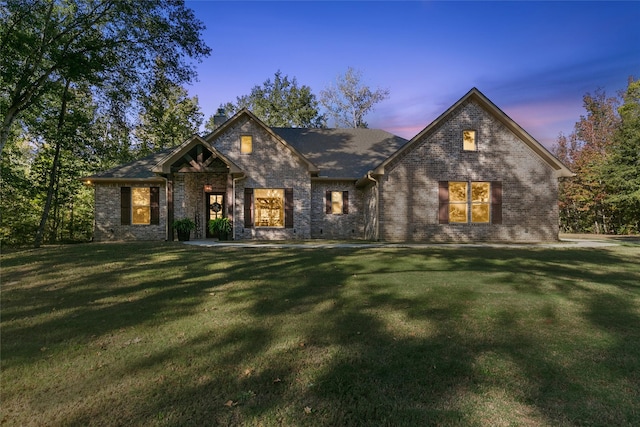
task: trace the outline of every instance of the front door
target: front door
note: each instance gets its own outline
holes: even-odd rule
[[[207,222],[205,227],[206,231],[206,237],[213,237],[209,231],[208,224],[209,220],[211,220],[224,217],[224,193],[205,193],[206,202]]]

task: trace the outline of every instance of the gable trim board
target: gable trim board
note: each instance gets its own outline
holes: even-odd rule
[[[558,240],[557,179],[573,175],[566,167],[479,91],[475,87],[409,141],[384,131],[372,129],[326,129],[270,128],[245,108],[204,138],[194,135],[179,146],[86,178],[95,188],[96,207],[95,240],[162,239],[173,240],[172,218],[190,217],[200,225],[191,237],[203,239],[208,215],[206,198],[215,193],[224,199],[224,215],[233,221],[233,239],[294,239],[323,238],[398,241],[529,241]],[[121,207],[114,208],[114,198],[120,187],[149,185],[159,184],[157,225],[120,225]],[[491,187],[491,195],[482,195],[484,201],[470,201],[466,209],[490,215],[491,221],[483,223],[443,221],[442,182],[467,182],[468,191]],[[282,195],[274,199],[261,199],[263,221],[255,223],[255,189]],[[462,132],[470,129],[476,130],[476,151],[462,150]],[[330,213],[328,196],[342,194],[346,209],[340,214]],[[240,153],[240,137],[252,135],[252,153]],[[266,220],[269,215],[282,216],[281,220]]]

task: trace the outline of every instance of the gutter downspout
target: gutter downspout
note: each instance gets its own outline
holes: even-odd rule
[[[375,191],[376,203],[375,210],[376,208],[375,223],[375,240],[378,241],[381,239],[379,238],[380,232],[380,212],[379,187],[379,183],[372,175],[372,171],[368,171],[366,177],[366,178],[375,183]]]

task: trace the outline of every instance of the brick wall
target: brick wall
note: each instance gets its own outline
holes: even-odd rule
[[[164,183],[143,184],[95,183],[95,215],[94,240],[99,241],[142,240],[165,240],[167,235],[166,187]],[[121,225],[120,196],[121,186],[136,187],[145,187],[158,186],[160,189],[160,216],[158,225]]]
[[[235,210],[237,218],[234,229],[234,239],[272,239],[276,240],[289,239],[308,239],[311,235],[311,184],[308,166],[295,154],[261,126],[246,118],[239,120],[211,142],[213,146],[239,167],[246,173],[246,177],[236,182],[235,189]],[[262,227],[244,227],[244,188],[293,188],[294,208],[294,223],[293,228]],[[240,135],[251,135],[253,139],[253,151],[249,154],[240,153]]]
[[[312,181],[311,206],[311,238],[339,239],[362,239],[364,236],[364,222],[362,205],[363,199],[363,192],[355,187],[355,182],[351,181],[323,181]],[[344,214],[326,214],[326,191],[348,191],[348,213]]]
[[[551,168],[499,121],[472,99],[463,104],[444,122],[435,127],[402,156],[386,167],[384,175],[380,177],[380,239],[391,241],[452,241],[463,242],[483,240],[498,241],[549,241],[558,239],[558,194],[557,181]],[[503,186],[502,213],[503,219],[502,224],[438,224],[438,181],[501,181]],[[477,130],[478,152],[462,151],[462,132],[469,129]]]

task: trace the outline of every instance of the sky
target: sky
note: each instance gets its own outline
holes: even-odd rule
[[[206,26],[203,36],[205,43],[212,48],[212,55],[195,65],[199,80],[188,88],[191,95],[197,95],[205,119],[214,114],[219,106],[249,93],[254,86],[260,86],[277,72],[311,88],[316,97],[350,67],[362,72],[362,82],[372,89],[389,89],[390,96],[365,117],[370,128],[379,128],[408,139],[412,138],[469,91],[475,87],[542,144],[550,149],[560,133],[570,134],[576,121],[584,114],[583,95],[602,89],[611,97],[626,88],[629,76],[640,78],[640,1],[616,2],[440,1],[228,1],[194,0],[185,3]]]

